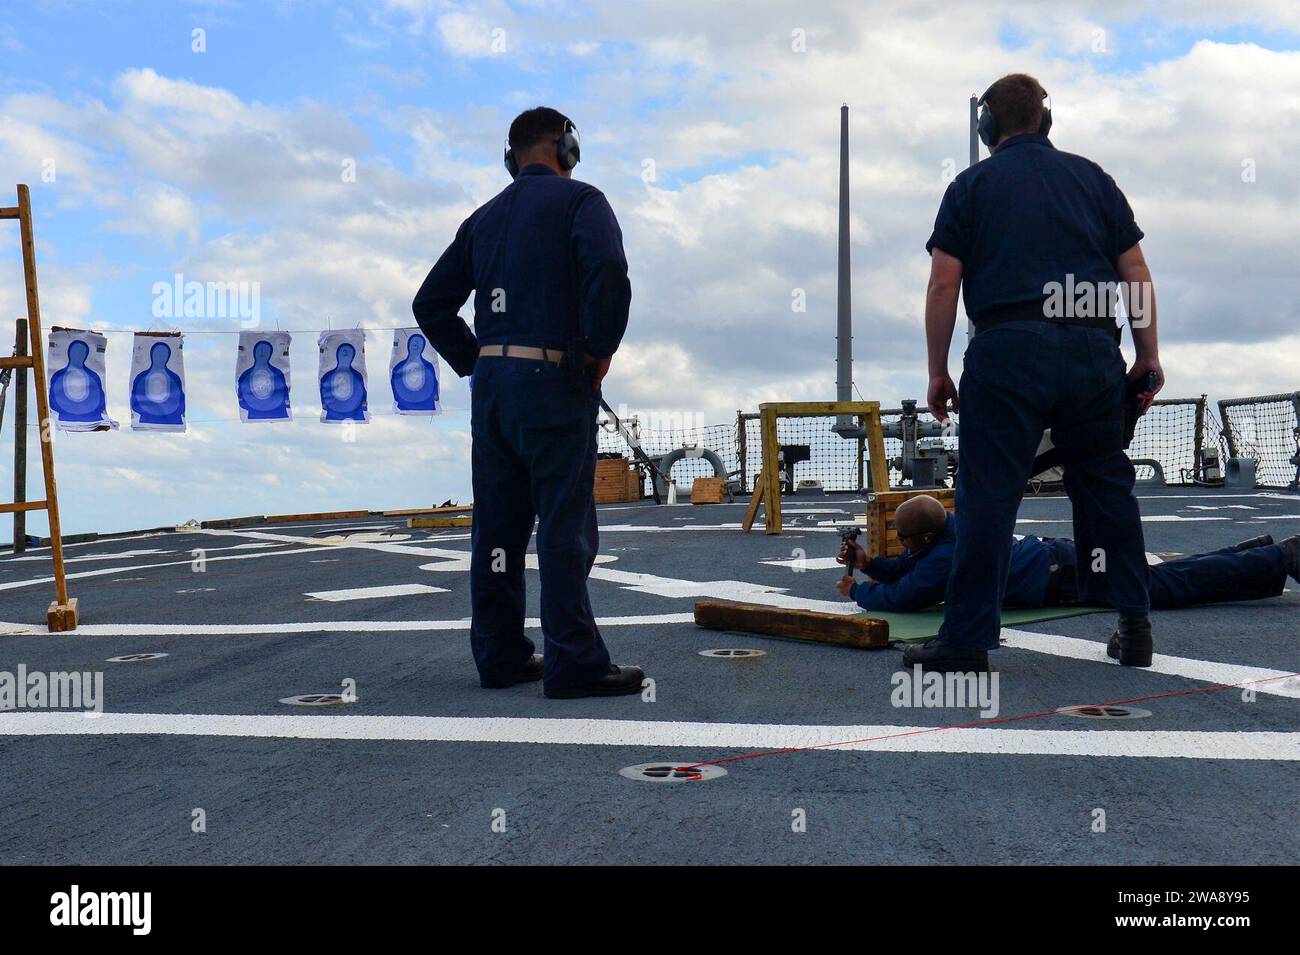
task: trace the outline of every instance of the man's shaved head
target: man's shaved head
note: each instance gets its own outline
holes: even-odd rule
[[[898,536],[903,537],[924,534],[936,534],[942,531],[947,519],[947,512],[943,504],[931,495],[918,495],[909,498],[899,505],[895,512],[895,525]]]

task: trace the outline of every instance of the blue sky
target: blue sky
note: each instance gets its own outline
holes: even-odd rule
[[[965,97],[1014,68],[1036,73],[1052,93],[1057,145],[1098,159],[1124,187],[1144,229],[1162,308],[1169,393],[1223,396],[1298,388],[1300,201],[1300,16],[1292,3],[784,3],[465,3],[395,0],[385,3],[38,3],[10,6],[0,38],[0,189],[22,180],[34,189],[45,323],[110,330],[109,411],[126,422],[127,329],[174,327],[150,318],[151,286],[180,272],[189,280],[259,282],[264,324],[294,330],[295,422],[278,429],[238,425],[233,385],[235,335],[228,320],[183,320],[191,404],[188,435],[59,435],[56,444],[68,531],[124,529],[235,514],[424,504],[469,496],[467,394],[461,382],[446,383],[447,414],[431,423],[380,415],[348,444],[314,419],[315,329],[364,326],[374,409],[386,410],[389,327],[410,324],[409,298],[463,216],[507,183],[499,152],[511,116],[542,101],[573,115],[585,139],[579,175],[606,190],[623,226],[634,282],[633,321],[606,388],[611,401],[642,411],[720,422],[767,399],[825,397],[833,380],[835,146],[840,101],[852,105],[856,384],[887,404],[923,395],[923,246],[951,163],[965,164]],[[19,314],[20,288],[0,286],[0,309]],[[0,233],[0,247],[18,271],[13,235]],[[792,290],[807,292],[808,312],[791,314]],[[358,168],[356,184],[339,179],[345,161]],[[205,52],[192,51],[194,28],[205,30]],[[42,182],[44,161],[55,161],[56,181]]]

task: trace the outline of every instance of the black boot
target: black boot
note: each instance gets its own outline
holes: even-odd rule
[[[1242,551],[1264,546],[1272,545],[1274,541],[1271,535],[1265,534],[1233,545],[1232,549],[1236,551]]]
[[[1107,646],[1107,655],[1126,666],[1148,667],[1152,664],[1153,642],[1149,618],[1145,615],[1120,615],[1119,629],[1111,636]]]
[[[549,698],[558,699],[568,699],[586,697],[628,695],[641,691],[645,675],[639,667],[611,665],[609,671],[603,676],[587,684],[555,690],[545,688],[544,695]]]
[[[903,651],[903,664],[908,667],[920,665],[924,671],[945,673],[950,672],[990,672],[987,651],[953,647],[934,638],[922,644],[909,644]]]
[[[539,654],[533,654],[520,670],[514,674],[502,680],[488,681],[481,678],[481,688],[506,688],[528,682],[534,682],[540,680],[543,675],[543,657]]]
[[[1293,579],[1300,583],[1300,535],[1296,535],[1282,541],[1277,546],[1282,550],[1286,572]]]

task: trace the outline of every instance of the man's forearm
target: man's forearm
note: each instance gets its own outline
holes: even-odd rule
[[[1157,309],[1153,282],[1148,268],[1144,265],[1121,276],[1129,292],[1127,306],[1129,310],[1130,327],[1137,357],[1144,359],[1158,359]]]
[[[947,373],[948,357],[955,325],[959,286],[955,285],[931,283],[927,289],[925,315],[925,322],[929,373],[932,378]]]
[[[1157,312],[1154,285],[1140,244],[1135,244],[1117,257],[1116,270],[1120,279],[1137,357],[1141,361],[1158,362]]]

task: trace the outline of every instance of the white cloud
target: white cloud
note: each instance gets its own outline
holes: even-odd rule
[[[456,56],[472,58],[488,56],[493,53],[494,29],[501,30],[480,17],[458,12],[443,14],[437,20],[437,28],[448,50]]]

